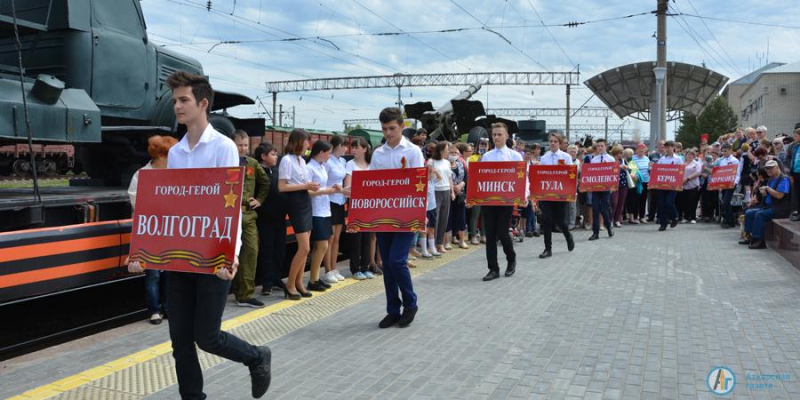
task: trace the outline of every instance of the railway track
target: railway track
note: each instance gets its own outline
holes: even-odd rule
[[[58,180],[81,179],[89,179],[88,176],[62,175],[51,175],[47,176],[42,176],[38,177],[38,181],[54,181]],[[20,183],[33,182],[32,178],[27,176],[23,177],[14,175],[7,176],[0,176],[0,182],[16,183]]]

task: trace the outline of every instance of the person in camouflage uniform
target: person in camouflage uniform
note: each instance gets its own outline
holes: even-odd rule
[[[237,130],[234,134],[234,138],[240,157],[240,165],[245,167],[241,207],[242,245],[239,259],[240,263],[238,274],[234,277],[233,290],[236,300],[236,304],[243,307],[263,308],[265,304],[255,298],[255,280],[259,242],[257,223],[257,214],[255,210],[261,206],[266,199],[269,189],[270,182],[267,177],[265,172],[257,160],[248,156],[249,150],[249,136],[243,130]]]

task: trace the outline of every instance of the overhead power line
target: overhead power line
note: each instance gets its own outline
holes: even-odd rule
[[[521,49],[515,45],[503,35],[487,27],[481,20],[476,17],[471,13],[460,5],[454,0],[450,0],[456,7],[460,9],[472,18],[482,25],[483,29],[494,34],[498,36],[505,41],[508,45],[546,71],[549,70],[540,63],[540,62],[532,57],[526,53]]]
[[[545,24],[543,20],[536,9],[531,0],[526,0],[536,15],[540,22],[542,26],[545,26],[545,28],[548,33],[571,65],[574,67],[576,66],[569,56],[564,50],[556,38]]]
[[[739,73],[743,75],[742,71],[738,67],[736,63],[722,45],[716,37],[712,30],[708,26],[705,21],[706,20],[701,19],[702,23],[713,39],[717,44],[717,45],[731,64]],[[692,0],[688,0],[689,4],[695,12],[695,13],[699,14],[698,10],[693,3]]]
[[[756,21],[746,21],[723,18],[705,16],[686,13],[681,13],[676,14],[678,15],[695,18],[716,21],[737,23],[749,25],[763,26],[772,27],[792,29],[800,29],[800,26],[796,25],[779,24],[758,22]]]

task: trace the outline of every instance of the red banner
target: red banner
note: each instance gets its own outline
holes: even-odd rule
[[[548,201],[561,201],[570,202],[575,201],[577,192],[577,166],[573,165],[532,165],[529,169],[530,191],[530,197],[534,199]]]
[[[351,195],[347,230],[353,232],[405,232],[424,231],[426,214],[428,175],[428,168],[407,168],[399,169],[354,171],[352,178]]]
[[[650,181],[648,186],[648,190],[652,190],[683,191],[683,182],[685,171],[685,164],[653,164],[650,173]]]
[[[617,191],[619,187],[619,170],[620,166],[618,162],[606,162],[604,163],[585,163],[581,165],[580,188],[580,192],[592,192]]]
[[[711,191],[733,189],[735,185],[736,176],[738,172],[738,164],[732,164],[726,166],[714,167],[708,184],[707,189]]]
[[[468,205],[506,206],[517,205],[524,203],[526,185],[525,178],[526,174],[525,170],[526,162],[522,161],[503,161],[499,162],[477,162],[471,165],[467,186],[467,196],[466,201]]]
[[[140,170],[130,246],[130,261],[138,260],[144,268],[163,270],[212,274],[221,268],[230,266],[234,259],[238,228],[240,221],[243,178],[243,167],[225,168],[165,169]]]

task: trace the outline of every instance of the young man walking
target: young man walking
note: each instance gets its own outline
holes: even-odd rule
[[[387,314],[379,324],[379,328],[388,328],[396,324],[402,327],[407,327],[412,323],[418,310],[417,301],[408,267],[408,254],[415,236],[414,232],[377,232],[376,236],[378,249],[383,263],[383,275],[387,301]],[[382,109],[379,118],[386,143],[374,150],[369,169],[375,170],[425,167],[421,150],[402,135],[403,125],[402,111],[395,107]],[[401,315],[401,305],[404,310]]]
[[[613,237],[612,224],[610,213],[610,207],[611,191],[592,192],[592,210],[593,217],[592,226],[593,234],[588,240],[592,241],[599,239],[600,223],[600,216],[602,216],[604,224],[608,232],[609,237]],[[603,139],[597,139],[596,144],[598,155],[591,159],[591,163],[598,163],[617,162],[614,158],[606,153],[606,141]]]
[[[236,274],[239,262],[238,257],[241,239],[241,223],[236,238],[236,254],[230,269],[222,268],[216,275],[170,272],[167,287],[170,304],[169,328],[181,399],[203,399],[207,397],[203,390],[203,376],[195,345],[204,351],[248,366],[251,374],[252,396],[259,399],[267,392],[271,379],[271,352],[267,346],[256,347],[220,329],[222,316],[232,280]],[[179,142],[169,150],[167,169],[223,167],[240,167],[239,158],[236,146],[232,140],[218,132],[209,124],[207,114],[213,95],[213,90],[205,77],[180,71],[170,76],[167,83],[173,92],[173,106],[178,122],[187,126],[187,132]]]
[[[542,212],[542,225],[544,233],[544,240],[545,248],[538,258],[547,258],[552,256],[552,235],[553,227],[557,226],[564,235],[567,243],[568,251],[574,250],[574,241],[567,222],[568,210],[569,203],[558,201],[547,201],[539,200],[539,206]],[[540,158],[540,165],[572,165],[572,157],[564,151],[560,150],[561,138],[559,134],[549,134],[549,140],[550,150]]]
[[[658,213],[659,231],[665,231],[668,224],[673,228],[677,226],[678,222],[678,214],[675,202],[677,195],[677,191],[667,190],[659,190],[658,197],[659,201],[658,208]],[[657,164],[679,165],[683,164],[683,160],[675,154],[674,142],[668,140],[665,144],[665,154],[658,159]]]
[[[515,273],[516,261],[516,255],[509,231],[513,210],[513,206],[483,206],[481,211],[486,237],[486,254],[489,271],[482,281],[490,281],[499,278],[499,266],[497,256],[497,241],[500,240],[507,260],[506,277],[510,277]],[[495,148],[482,155],[481,162],[500,161],[523,161],[522,154],[508,147],[509,137],[508,127],[502,122],[492,123],[492,140]],[[526,189],[526,195],[522,207],[526,207],[528,194]]]

